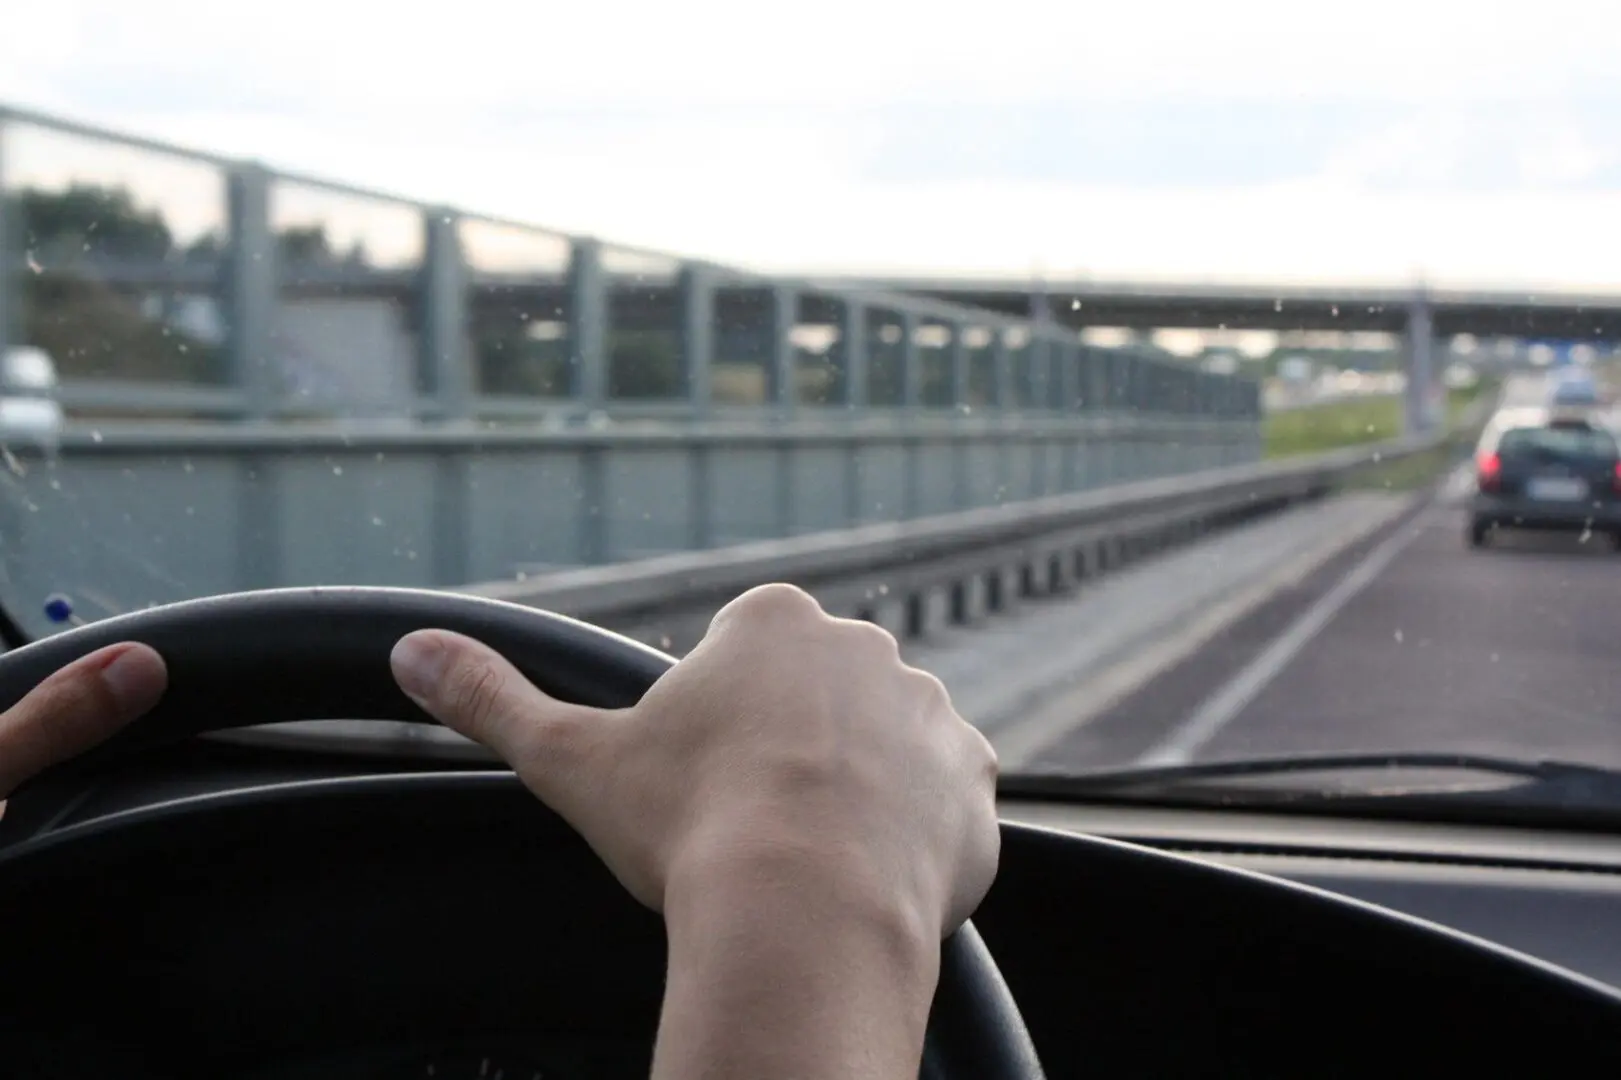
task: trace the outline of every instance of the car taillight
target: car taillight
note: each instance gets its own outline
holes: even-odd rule
[[[1621,494],[1621,461],[1618,461],[1613,468],[1612,477],[1612,488],[1615,493]]]
[[[1501,465],[1499,456],[1494,453],[1482,454],[1477,460],[1477,481],[1481,490],[1494,490],[1498,487],[1500,479]],[[1617,463],[1617,483],[1621,485],[1621,463]]]

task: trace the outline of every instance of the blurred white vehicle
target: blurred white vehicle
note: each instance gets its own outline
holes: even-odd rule
[[[64,422],[63,410],[58,398],[59,381],[56,366],[48,353],[34,346],[8,346],[0,366],[0,443],[34,443],[54,447],[58,442]]]

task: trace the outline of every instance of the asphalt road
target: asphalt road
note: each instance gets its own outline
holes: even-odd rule
[[[1509,535],[1484,552],[1466,549],[1460,491],[1453,489],[1344,552],[1307,579],[1281,592],[1204,648],[1046,749],[1037,763],[1042,769],[1181,762],[1300,752],[1441,751],[1568,759],[1621,767],[1621,557],[1604,537]]]

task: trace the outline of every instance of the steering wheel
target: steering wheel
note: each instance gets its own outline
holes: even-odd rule
[[[532,683],[561,700],[602,708],[628,708],[675,662],[673,657],[616,634],[546,611],[458,594],[417,590],[349,587],[284,589],[229,594],[161,606],[85,625],[0,656],[0,709],[8,709],[53,671],[115,641],[136,640],[154,647],[167,661],[170,688],[153,711],[83,757],[38,776],[13,794],[21,810],[33,788],[72,782],[73,776],[133,751],[229,728],[315,719],[358,719],[435,723],[398,688],[391,673],[389,654],[402,635],[423,628],[449,629],[480,640],[508,658]],[[924,1046],[923,1077],[1040,1080],[1041,1067],[1025,1023],[989,951],[970,922],[943,942],[939,979]]]

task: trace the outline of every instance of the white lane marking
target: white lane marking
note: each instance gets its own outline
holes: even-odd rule
[[[1178,621],[1160,628],[1162,635],[1148,645],[1128,653],[1122,660],[1065,688],[1046,687],[1047,699],[1029,708],[1015,721],[986,731],[1006,772],[1029,769],[1046,751],[1169,668],[1190,656],[1287,587],[1295,586],[1338,555],[1383,528],[1415,504],[1410,500],[1399,500],[1386,507],[1371,508],[1369,513],[1322,538],[1313,548],[1212,606],[1179,613]]]
[[[1418,535],[1433,525],[1432,510],[1426,506],[1412,521],[1380,544],[1265,649],[1175,729],[1137,759],[1139,765],[1152,766],[1185,764],[1237,715],[1301,652],[1344,606],[1372,582]]]

